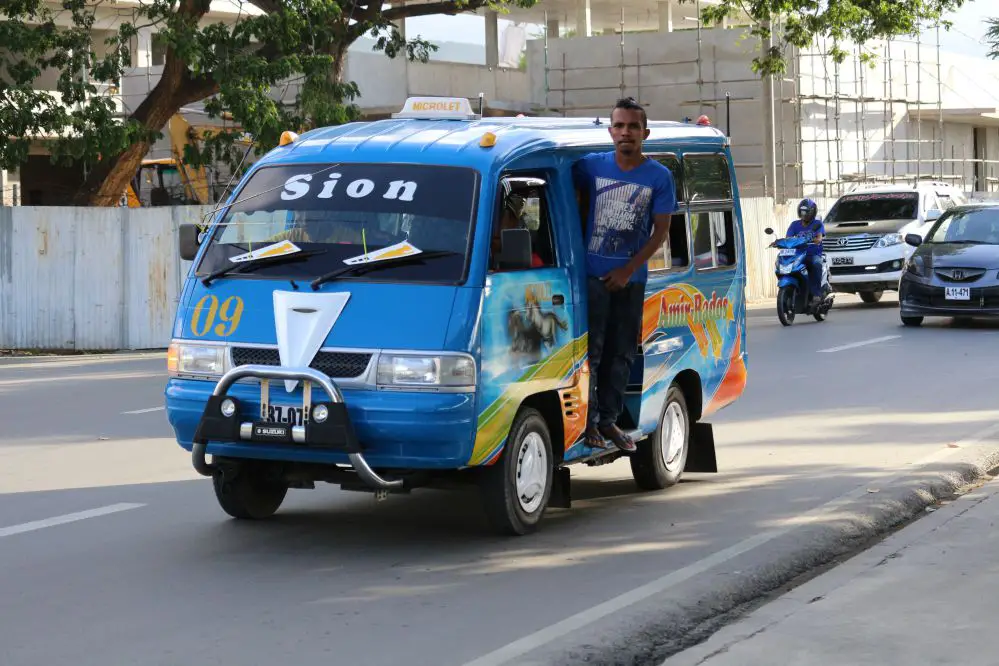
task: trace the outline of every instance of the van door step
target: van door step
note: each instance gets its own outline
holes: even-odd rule
[[[625,455],[622,451],[615,446],[611,441],[605,438],[604,443],[609,448],[603,449],[585,447],[590,453],[580,458],[573,460],[570,464],[584,463],[590,466],[597,466],[607,464]],[[637,429],[631,429],[624,432],[638,443],[647,437],[641,430]],[[579,444],[583,443],[584,439],[581,437],[575,444]]]

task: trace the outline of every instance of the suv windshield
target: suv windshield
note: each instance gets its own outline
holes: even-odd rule
[[[345,275],[343,279],[455,283],[462,281],[475,209],[478,174],[470,168],[422,165],[378,164],[300,164],[262,167],[252,175],[212,234],[196,275],[205,276],[234,264],[230,259],[287,240],[302,250],[300,259],[289,255],[288,261],[261,263],[260,268],[231,276],[310,279],[348,265],[347,260],[405,242],[429,255],[425,259],[385,265],[383,269],[360,278]]]
[[[999,208],[983,208],[953,211],[943,216],[927,235],[926,242],[939,243],[999,244]]]
[[[834,223],[891,220],[911,220],[917,218],[919,195],[915,192],[887,192],[883,193],[855,194],[842,196],[831,209],[825,221],[827,223]]]

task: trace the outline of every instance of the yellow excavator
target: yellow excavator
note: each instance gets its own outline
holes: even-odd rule
[[[207,173],[205,167],[193,167],[183,162],[184,146],[191,144],[197,146],[202,139],[224,130],[217,126],[191,126],[181,114],[174,114],[168,122],[168,133],[170,138],[172,158],[145,159],[123,198],[123,204],[132,207],[211,204],[213,200],[213,194],[209,185]],[[244,136],[236,142],[248,146],[251,140]]]

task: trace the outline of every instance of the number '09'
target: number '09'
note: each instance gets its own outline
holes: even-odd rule
[[[216,335],[224,337],[232,334],[238,326],[244,307],[243,301],[239,297],[231,296],[220,303],[216,295],[210,294],[202,297],[195,306],[191,320],[191,329],[194,336],[202,337],[208,334],[213,328]],[[217,318],[219,323],[215,323]]]

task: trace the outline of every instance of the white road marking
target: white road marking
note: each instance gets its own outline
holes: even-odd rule
[[[73,513],[41,520],[0,528],[0,538],[37,530],[73,522],[120,512],[145,506],[145,504],[129,503],[120,503],[95,509]]]
[[[160,406],[156,407],[135,410],[127,411],[122,412],[122,414],[141,414],[153,412],[161,411],[165,410],[165,406]]]
[[[873,479],[867,479],[865,483],[831,501],[801,515],[787,520],[785,525],[751,537],[689,565],[547,627],[465,664],[463,666],[500,666],[586,626],[669,589],[797,528],[838,510],[848,502],[867,495]],[[875,479],[882,487],[911,473],[914,468],[944,459],[965,448],[999,432],[999,424],[993,424],[954,444],[954,448],[947,446],[903,468],[896,468],[894,476]]]
[[[857,342],[844,345],[821,350],[819,350],[819,353],[831,353],[878,343],[894,339],[900,338],[900,335],[894,335],[890,336],[885,336]]]

